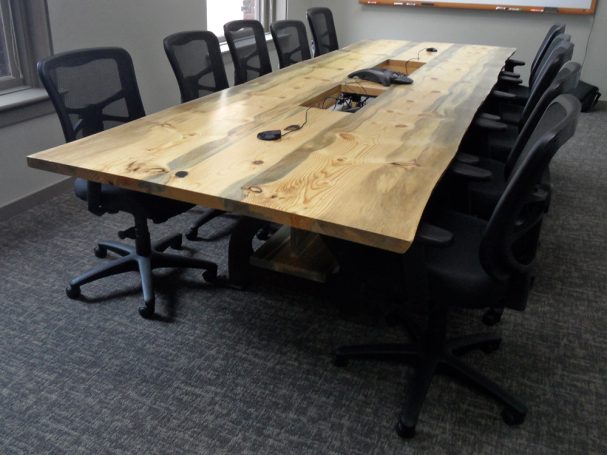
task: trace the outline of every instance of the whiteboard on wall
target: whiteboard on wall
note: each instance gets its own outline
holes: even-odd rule
[[[596,7],[597,0],[446,0],[434,1],[430,0],[426,1],[415,0],[409,1],[404,0],[400,1],[390,0],[359,0],[359,3],[369,5],[383,5],[413,7],[430,8],[436,7],[453,8],[481,9],[499,11],[514,11],[540,13],[585,14],[594,14]]]

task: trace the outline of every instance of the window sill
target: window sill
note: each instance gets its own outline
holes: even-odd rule
[[[231,63],[230,57],[229,46],[225,40],[220,42],[220,50],[224,60],[224,63]],[[268,49],[270,52],[274,50],[274,45],[271,33],[267,32],[269,33],[265,33],[265,39],[268,46]]]
[[[44,89],[34,88],[27,87],[21,90],[11,91],[0,95],[0,128],[52,113],[54,110]]]

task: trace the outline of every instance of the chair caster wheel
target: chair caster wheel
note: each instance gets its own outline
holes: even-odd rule
[[[98,258],[105,258],[107,255],[107,248],[100,246],[96,246],[94,249],[94,255]]]
[[[180,236],[174,239],[170,245],[171,248],[175,250],[181,250],[182,248],[182,237]]]
[[[519,425],[523,423],[525,419],[526,414],[511,408],[505,408],[501,414],[502,418],[506,424],[510,426]]]
[[[80,297],[81,293],[80,288],[81,287],[77,286],[68,285],[66,288],[66,295],[71,299],[75,299],[79,297]]]
[[[502,309],[490,308],[484,314],[482,320],[485,325],[491,326],[495,325],[501,321],[501,319],[503,312],[503,307]]]
[[[154,301],[150,302],[146,302],[145,305],[138,308],[138,311],[141,317],[145,319],[151,319],[153,318],[155,314]]]
[[[210,270],[205,270],[202,274],[203,279],[207,282],[212,283],[217,281],[217,270],[213,270],[209,269]]]
[[[334,360],[333,361],[334,365],[338,367],[343,367],[347,366],[348,362],[348,361],[345,357],[339,356],[335,356]]]
[[[407,426],[402,423],[399,418],[399,420],[395,426],[395,430],[398,435],[399,436],[404,439],[409,439],[415,436],[415,426]]]
[[[501,340],[497,340],[490,343],[488,343],[482,346],[481,349],[484,353],[489,354],[494,352],[498,350],[501,344]]]
[[[198,230],[192,228],[188,230],[188,231],[185,235],[186,238],[191,241],[194,241],[198,239]]]

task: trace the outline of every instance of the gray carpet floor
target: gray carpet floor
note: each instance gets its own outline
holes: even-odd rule
[[[498,405],[443,377],[435,379],[423,410],[415,440],[401,441],[392,430],[406,389],[407,368],[398,365],[360,361],[342,369],[332,366],[331,351],[341,344],[398,339],[399,331],[344,319],[321,288],[282,278],[264,279],[245,292],[209,287],[195,270],[157,274],[157,309],[164,320],[146,321],[136,314],[140,299],[135,273],[83,286],[84,300],[72,302],[63,291],[69,278],[97,263],[92,251],[95,239],[116,239],[116,231],[130,225],[127,215],[94,217],[70,194],[61,195],[44,204],[0,223],[0,453],[5,454],[259,454],[521,454],[607,454],[607,155],[607,108],[582,116],[577,136],[559,152],[553,163],[554,199],[544,227],[537,279],[525,313],[507,313],[498,328],[504,339],[501,349],[494,354],[470,353],[467,360],[524,399],[531,410],[524,425],[512,429],[502,422]],[[225,239],[209,243],[189,242],[184,252],[213,259],[225,271],[227,243]],[[477,312],[457,315],[454,332],[486,331]],[[192,211],[153,229],[153,236],[184,230],[197,214]],[[210,224],[204,231],[210,234],[232,222],[224,219]]]

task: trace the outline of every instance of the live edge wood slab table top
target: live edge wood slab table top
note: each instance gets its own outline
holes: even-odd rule
[[[95,135],[27,157],[31,167],[105,183],[258,218],[403,254],[413,241],[420,218],[436,184],[455,155],[463,135],[495,83],[501,67],[515,49],[477,45],[383,40],[361,42],[188,103],[178,105]],[[410,73],[414,84],[385,86],[346,78],[352,71],[378,65]],[[354,114],[326,109],[340,91],[378,96]],[[303,123],[308,109],[306,126],[272,142],[258,141],[257,133]],[[433,46],[438,52],[425,51]]]

